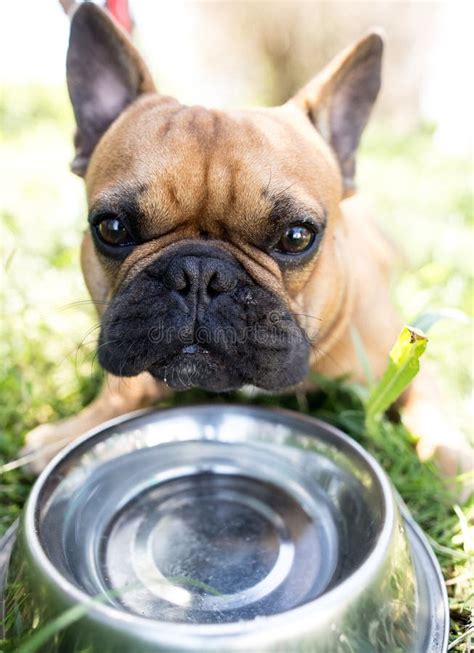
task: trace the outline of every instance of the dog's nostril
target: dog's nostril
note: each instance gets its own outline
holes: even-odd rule
[[[209,278],[207,285],[207,292],[209,296],[214,296],[225,292],[229,292],[235,288],[236,284],[235,274],[234,276],[231,271],[227,270],[223,265],[222,267],[214,271]]]
[[[235,269],[218,259],[203,259],[202,257],[189,256],[172,260],[165,273],[165,280],[169,288],[178,292],[183,295],[194,294],[199,294],[208,298],[212,298],[222,293],[227,293],[234,289],[237,283]]]
[[[172,280],[171,287],[176,290],[180,292],[185,293],[190,289],[191,285],[190,279],[183,269],[176,273],[176,276]]]
[[[190,292],[197,286],[200,274],[198,263],[193,256],[192,257],[176,258],[172,260],[165,271],[164,278],[167,285],[170,289],[177,291],[181,294],[187,295]]]
[[[214,297],[222,292],[221,285],[219,281],[218,276],[215,271],[211,276],[207,284],[206,292],[210,297]]]

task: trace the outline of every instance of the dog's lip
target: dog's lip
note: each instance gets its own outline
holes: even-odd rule
[[[194,344],[185,345],[181,349],[177,350],[172,353],[165,356],[154,361],[149,365],[148,369],[164,369],[165,367],[172,366],[177,363],[184,360],[196,357],[196,359],[203,357],[202,359],[213,356],[212,352],[198,344],[194,343]]]
[[[210,390],[216,390],[220,391],[226,389],[228,385],[227,381],[219,388],[211,387],[216,377],[224,375],[227,380],[228,368],[220,358],[197,344],[187,345],[165,361],[157,361],[148,367],[147,371],[160,380],[165,382],[168,386],[176,390],[185,390],[194,387],[200,387]]]
[[[205,348],[198,344],[191,344],[183,347],[180,353],[183,354],[187,355],[206,354],[210,354],[209,350],[205,349]]]
[[[201,355],[211,355],[211,351],[198,344],[194,343],[192,344],[184,345],[181,349],[177,349],[171,353],[168,354],[154,361],[151,365],[153,367],[161,367],[167,365],[172,364],[175,360],[184,356],[187,357]]]

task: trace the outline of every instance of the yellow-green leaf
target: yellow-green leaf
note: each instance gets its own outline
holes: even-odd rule
[[[422,331],[413,327],[406,326],[402,330],[389,355],[389,362],[384,374],[379,382],[373,387],[366,405],[366,422],[369,427],[396,401],[419,371],[419,360],[426,348],[428,340]]]

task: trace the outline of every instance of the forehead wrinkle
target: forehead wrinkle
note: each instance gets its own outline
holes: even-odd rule
[[[178,219],[181,213],[180,205],[174,185],[171,179],[166,182],[158,184],[154,182],[145,194],[140,199],[140,205],[143,217],[142,229],[144,238],[152,238],[164,231],[168,231],[177,225]]]
[[[258,236],[255,232],[260,230],[261,221],[266,219],[268,209],[260,194],[261,165],[251,148],[242,146],[242,136],[251,137],[254,130],[243,121],[239,121],[219,111],[210,111],[198,108],[190,108],[175,117],[175,129],[180,125],[181,134],[176,134],[174,128],[169,135],[167,146],[171,151],[161,152],[160,159],[164,167],[155,169],[148,191],[141,199],[141,206],[146,217],[148,237],[153,237],[162,222],[167,227],[194,223],[195,227],[212,234],[218,225],[223,225]],[[235,128],[244,122],[240,131]],[[265,180],[267,170],[265,161]],[[171,137],[174,131],[176,138]]]
[[[164,143],[160,141],[156,143],[157,153],[156,162],[149,194],[144,198],[143,207],[150,215],[153,220],[157,207],[167,220],[191,221],[206,212],[209,198],[210,155],[218,130],[218,117],[212,112],[199,107],[185,107],[171,119],[172,123]]]

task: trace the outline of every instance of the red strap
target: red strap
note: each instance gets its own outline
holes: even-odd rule
[[[132,29],[132,21],[130,16],[128,0],[106,0],[106,6],[108,10],[122,27],[128,32],[130,33]]]

